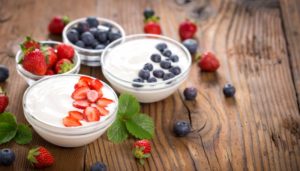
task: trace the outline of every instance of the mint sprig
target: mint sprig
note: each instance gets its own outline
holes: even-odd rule
[[[154,124],[153,119],[149,116],[145,114],[140,113],[140,105],[136,98],[129,94],[125,93],[120,95],[119,100],[119,108],[116,121],[112,124],[108,130],[107,135],[109,140],[115,143],[120,143],[127,139],[129,134],[130,134],[135,137],[141,139],[150,139],[153,137],[154,133]]]
[[[16,117],[12,114],[8,112],[3,112],[5,113],[0,114],[0,144],[3,144],[8,142],[12,140],[13,139],[19,144],[25,144],[29,143],[32,139],[32,134],[31,129],[27,126],[23,124],[17,124]]]

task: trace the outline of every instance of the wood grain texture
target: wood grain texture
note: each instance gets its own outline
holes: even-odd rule
[[[32,35],[39,39],[47,39],[47,23],[53,15],[69,15],[72,19],[93,15],[108,18],[114,20],[122,25],[128,34],[143,33],[143,9],[148,6],[152,7],[161,18],[161,24],[164,35],[179,40],[177,29],[180,22],[187,18],[195,19],[199,27],[197,35],[201,50],[210,50],[215,52],[221,62],[221,66],[217,73],[201,73],[194,61],[189,78],[173,95],[162,101],[150,104],[142,104],[142,111],[153,117],[156,126],[151,156],[143,166],[138,165],[131,153],[133,138],[121,144],[114,144],[108,141],[106,134],[85,147],[70,149],[56,147],[44,141],[35,133],[33,142],[29,145],[23,146],[12,143],[1,145],[0,148],[11,147],[17,152],[17,162],[11,167],[0,167],[0,170],[29,170],[30,167],[25,159],[29,147],[37,145],[44,145],[54,153],[57,161],[55,165],[47,170],[89,170],[91,164],[97,161],[103,161],[110,170],[242,170],[300,170],[300,129],[299,107],[297,103],[297,91],[299,94],[299,64],[297,42],[298,17],[299,11],[296,0],[268,0],[264,1],[230,0],[196,0],[181,6],[177,4],[172,0],[122,0],[61,1],[57,0],[47,1],[38,1],[30,0],[16,1],[0,0],[0,63],[9,66],[11,75],[7,83],[2,84],[7,90],[11,100],[8,110],[16,114],[18,121],[25,122],[22,107],[22,95],[28,85],[16,73],[14,59],[7,56],[13,56],[17,48],[16,44],[26,35]],[[187,137],[181,138],[175,137],[172,132],[173,123],[178,120],[186,120],[191,123],[193,130]],[[199,89],[196,101],[185,101],[182,92],[186,86],[195,86]],[[222,93],[222,86],[228,82],[234,84],[237,90],[235,98],[225,99]],[[80,72],[105,80],[101,72],[101,68],[82,67]]]

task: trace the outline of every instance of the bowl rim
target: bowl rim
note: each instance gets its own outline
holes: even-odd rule
[[[35,117],[28,112],[26,104],[26,100],[28,92],[38,84],[44,81],[46,81],[50,79],[54,79],[58,77],[72,77],[76,76],[78,77],[85,76],[90,77],[94,79],[98,79],[96,78],[91,76],[80,74],[65,74],[63,75],[57,75],[50,77],[43,78],[37,81],[31,85],[27,88],[23,95],[22,104],[24,112],[28,113],[28,116],[36,120],[36,121],[51,127],[57,129],[72,131],[73,131],[90,128],[92,127],[101,125],[102,123],[115,115],[117,115],[118,107],[118,97],[115,91],[106,83],[101,80],[100,80],[104,86],[108,88],[113,93],[115,100],[116,106],[109,116],[105,118],[106,119],[100,122],[100,121],[77,127],[70,127],[58,126],[44,121]]]
[[[64,27],[62,36],[65,43],[69,44],[77,50],[78,50],[82,53],[99,53],[99,54],[103,52],[104,50],[105,49],[96,50],[92,49],[88,49],[82,48],[77,46],[71,42],[69,40],[67,37],[67,31],[74,25],[81,21],[85,21],[88,17],[84,17],[82,18],[78,18],[74,20],[69,23]],[[105,22],[111,24],[119,30],[121,34],[121,38],[126,36],[126,34],[122,26],[116,22],[112,20],[106,18],[96,17],[100,22]],[[107,45],[107,46],[111,44],[116,41],[116,40]]]
[[[36,75],[24,69],[20,63],[19,65],[19,60],[20,60],[22,53],[23,55],[21,48],[17,53],[15,57],[16,64],[17,70],[18,70],[25,76],[29,78],[35,79],[39,79],[48,77],[52,77],[56,75],[63,75],[73,73],[80,67],[81,61],[81,60],[77,51],[74,48],[74,57],[72,57],[77,59],[75,60],[73,59],[74,64],[75,63],[74,67],[70,70],[66,72],[61,74],[49,75],[45,75],[39,76],[41,75]],[[49,44],[53,45],[64,44],[61,42],[49,40],[45,40],[43,41],[39,41],[40,44]]]
[[[182,44],[175,40],[166,36],[153,34],[132,34],[134,35],[130,35],[122,37],[108,45],[104,50],[104,51],[101,55],[101,59],[100,57],[102,70],[103,74],[105,72],[116,80],[120,82],[125,83],[131,85],[131,84],[135,84],[143,86],[150,86],[146,88],[144,87],[130,87],[131,89],[135,89],[143,91],[145,90],[164,89],[168,87],[170,87],[174,85],[173,83],[177,80],[179,80],[188,74],[191,68],[192,60],[191,54],[189,52],[186,47],[185,48]],[[108,52],[108,51],[114,49],[110,47],[113,46],[121,41],[123,42],[127,39],[131,39],[134,38],[147,38],[145,39],[152,38],[156,38],[170,42],[182,49],[186,56],[188,64],[184,71],[183,71],[179,74],[168,80],[164,80],[159,82],[150,83],[146,82],[142,83],[130,81],[123,79],[119,78],[110,72],[109,71],[104,64],[105,57],[104,57]],[[171,86],[165,86],[157,88],[153,88],[157,85],[163,85],[161,84],[169,85]],[[121,85],[124,86],[129,87],[123,84]]]

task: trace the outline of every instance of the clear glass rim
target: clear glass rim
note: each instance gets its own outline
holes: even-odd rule
[[[118,97],[114,90],[107,84],[105,82],[101,81],[105,87],[106,87],[111,91],[113,92],[115,99],[116,106],[114,110],[111,112],[110,116],[109,116],[102,121],[101,122],[99,121],[92,123],[91,124],[78,127],[67,127],[59,126],[49,123],[48,123],[33,116],[29,113],[26,105],[26,100],[28,92],[38,84],[44,81],[58,77],[62,77],[83,76],[87,76],[95,79],[96,78],[87,75],[77,74],[68,74],[66,75],[56,75],[51,77],[47,77],[39,80],[34,83],[25,90],[23,97],[23,108],[24,112],[28,113],[30,117],[34,119],[38,122],[42,123],[48,126],[58,129],[63,129],[72,131],[73,130],[79,130],[96,126],[102,125],[102,123],[112,117],[117,114],[118,106]]]

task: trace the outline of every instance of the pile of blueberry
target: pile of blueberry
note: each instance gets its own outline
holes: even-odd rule
[[[119,30],[110,24],[108,23],[102,23],[100,24],[96,17],[87,17],[86,21],[82,21],[77,24],[78,25],[68,30],[67,34],[67,38],[68,38],[70,42],[79,47],[87,49],[98,49],[96,50],[104,49],[108,44],[117,39],[121,37],[121,34]]]
[[[160,43],[156,45],[156,49],[160,52],[152,54],[150,58],[153,63],[159,63],[160,69],[154,69],[153,64],[151,63],[146,63],[143,68],[143,69],[140,70],[138,74],[138,78],[134,79],[133,82],[142,83],[145,81],[149,83],[157,82],[157,79],[162,79],[163,81],[168,80],[172,78],[181,73],[181,68],[178,66],[173,66],[173,64],[178,62],[179,58],[176,54],[172,54],[172,51],[168,49],[168,47],[166,43]],[[134,87],[142,87],[142,85],[138,84],[133,84]]]

